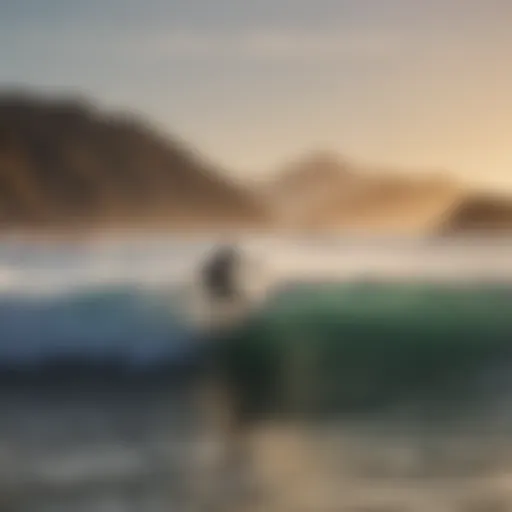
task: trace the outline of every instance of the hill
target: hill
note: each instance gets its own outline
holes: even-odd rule
[[[512,203],[510,199],[472,191],[442,174],[413,178],[411,174],[362,167],[329,152],[311,153],[285,167],[265,190],[255,191],[227,179],[224,173],[179,139],[165,135],[137,116],[102,109],[80,98],[43,96],[25,92],[0,91],[0,230],[24,230],[42,233],[61,231],[80,234],[89,229],[125,228],[166,229],[174,231],[258,228],[263,229],[283,228],[287,230],[400,234],[429,234],[452,235],[462,233],[512,231]]]
[[[415,177],[409,174],[360,167],[334,155],[323,152],[308,155],[284,169],[270,186],[266,193],[271,200],[281,224],[287,228],[304,231],[355,232],[371,234],[433,234],[452,235],[470,232],[495,232],[512,231],[512,199],[472,191],[445,175],[431,173]]]
[[[439,233],[447,236],[461,234],[486,233],[494,234],[497,233],[512,232],[512,200],[507,197],[499,197],[495,195],[481,193],[475,194],[467,196],[454,207],[451,214],[439,227]]]
[[[96,226],[155,225],[177,229],[198,227],[259,226],[268,222],[266,210],[253,194],[222,177],[222,173],[179,140],[166,138],[142,119],[121,113],[104,111],[78,98],[44,97],[28,93],[15,93],[0,91],[0,229],[69,228]]]

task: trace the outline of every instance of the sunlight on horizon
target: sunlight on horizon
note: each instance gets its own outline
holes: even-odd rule
[[[123,8],[113,0],[82,5],[50,0],[44,12],[28,1],[2,8],[0,19],[2,68],[0,84],[23,84],[35,90],[77,90],[103,105],[140,112],[170,133],[183,137],[213,162],[223,165],[230,174],[247,179],[269,175],[288,161],[307,151],[331,150],[353,160],[410,169],[444,168],[467,182],[512,190],[510,143],[508,134],[512,133],[511,73],[507,65],[512,37],[506,22],[512,13],[509,3],[466,1],[463,8],[454,0],[423,2],[416,0],[355,1],[303,0],[293,3],[264,1],[256,7],[223,0],[215,9],[205,0],[169,3],[151,0],[144,5],[130,2]]]

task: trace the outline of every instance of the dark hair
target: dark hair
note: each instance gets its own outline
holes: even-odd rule
[[[240,255],[237,249],[229,244],[216,249],[212,256],[207,260],[202,269],[202,281],[206,291],[213,299],[232,299],[237,297],[239,292],[235,280],[235,275],[236,267],[240,260]]]

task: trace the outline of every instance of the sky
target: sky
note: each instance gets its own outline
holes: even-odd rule
[[[425,172],[431,168],[452,171],[467,181],[512,190],[512,30],[512,1],[506,0],[90,0],[17,0],[0,5],[0,85],[27,85],[39,91],[79,92],[110,108],[126,108],[142,114],[168,133],[186,140],[203,154],[244,180],[267,176],[291,159],[313,150],[333,150],[355,161]]]

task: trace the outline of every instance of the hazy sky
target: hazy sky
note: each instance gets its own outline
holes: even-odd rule
[[[353,158],[380,163],[454,169],[468,179],[512,186],[512,0],[81,0],[17,0],[0,5],[0,82],[48,88],[76,89],[92,95],[104,105],[137,108],[167,130],[193,142],[202,152],[244,176],[265,172],[309,149],[333,149]]]

